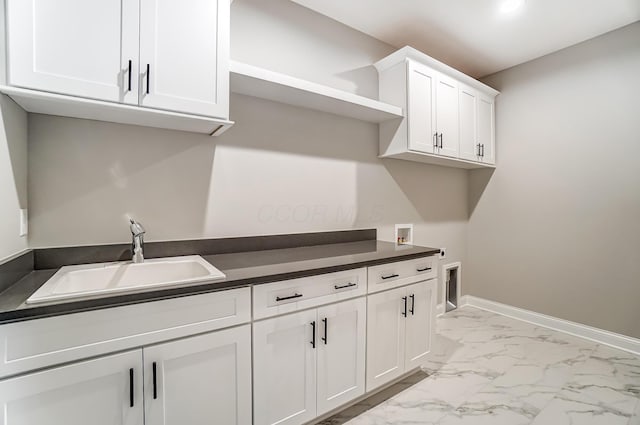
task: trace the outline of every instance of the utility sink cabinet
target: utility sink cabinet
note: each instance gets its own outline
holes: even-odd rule
[[[206,425],[214,423],[228,425],[302,425],[327,415],[422,366],[430,350],[435,316],[435,286],[438,262],[435,255],[232,289],[24,321],[0,325],[0,408],[0,425],[27,425],[45,423],[49,425]]]

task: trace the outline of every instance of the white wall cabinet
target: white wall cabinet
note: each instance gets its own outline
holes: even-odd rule
[[[0,420],[0,425],[29,425],[38,424],[61,425],[143,425],[142,349],[86,361],[0,381],[0,401],[3,411]]]
[[[464,168],[479,168],[494,165],[494,98],[499,92],[412,48],[406,47],[375,63],[379,73],[379,100],[401,107],[406,111],[404,119],[380,122],[380,156]]]
[[[251,328],[249,324],[240,327],[228,329],[144,348],[145,378],[145,425],[205,425],[215,423],[235,425],[250,425],[252,421],[251,382]]]
[[[45,0],[4,0],[6,4],[7,74],[2,89],[28,111],[95,119],[181,129],[204,131],[217,127],[202,121],[204,117],[228,123],[229,83],[229,40],[230,2],[224,0],[171,2],[156,0],[106,0],[98,2],[67,0],[56,2]],[[165,112],[160,124],[151,114],[156,110]]]
[[[466,85],[461,85],[459,90],[460,118],[460,157],[467,160],[491,164],[495,164],[494,150],[495,141],[494,126],[495,121],[494,114],[494,98],[487,96],[476,90]]]
[[[365,337],[366,303],[363,297],[319,308],[286,315],[254,323],[254,425],[274,424],[289,425],[305,423],[363,394],[365,390],[364,370],[365,364]]]
[[[229,0],[210,1],[192,0],[171,1],[149,0],[140,0],[140,73],[142,84],[140,103],[143,106],[215,117],[228,117],[229,82],[228,73],[229,50],[228,43],[220,35],[229,33]]]
[[[367,371],[366,390],[371,391],[388,382],[421,365],[431,348],[431,339],[434,326],[435,304],[435,279],[368,295],[367,312]]]

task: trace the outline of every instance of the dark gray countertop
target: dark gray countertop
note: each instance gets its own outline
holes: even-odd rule
[[[0,294],[0,324],[145,302],[210,292],[321,274],[438,254],[439,249],[406,245],[398,246],[394,243],[371,240],[360,241],[288,248],[209,255],[201,255],[226,275],[226,279],[215,282],[175,288],[153,289],[144,292],[123,294],[101,298],[30,305],[25,304],[26,299],[51,277],[59,269],[34,270]]]

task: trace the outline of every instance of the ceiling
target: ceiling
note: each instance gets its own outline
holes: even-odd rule
[[[465,73],[478,78],[513,66],[561,49],[640,20],[640,0],[292,0],[297,3],[336,20],[398,48],[409,45]],[[505,2],[522,3],[521,7],[511,11],[505,11]]]

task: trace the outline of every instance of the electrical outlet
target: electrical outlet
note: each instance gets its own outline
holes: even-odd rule
[[[446,257],[446,248],[440,248],[440,259],[445,259]]]
[[[22,236],[27,236],[28,232],[28,210],[26,209],[20,209],[19,212],[19,219],[20,227],[19,236],[24,237]]]

